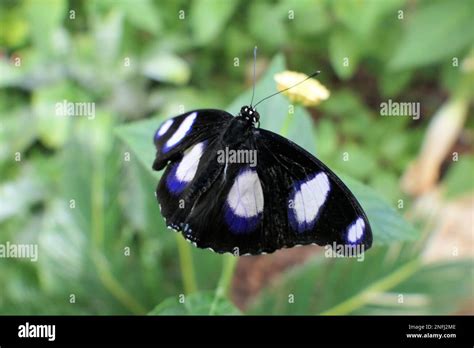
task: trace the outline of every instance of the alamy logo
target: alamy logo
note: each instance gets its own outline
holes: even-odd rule
[[[25,258],[29,259],[33,262],[36,262],[38,259],[38,244],[17,244],[11,243],[8,241],[4,244],[0,244],[0,258]]]
[[[225,147],[225,150],[217,150],[218,159],[217,157],[217,162],[223,164],[236,163],[240,163],[249,164],[250,167],[256,167],[257,163],[257,150],[249,150],[245,149],[235,150]]]
[[[95,102],[70,102],[65,99],[61,102],[56,103],[55,107],[55,111],[57,116],[81,116],[86,117],[90,120],[95,118]]]
[[[342,244],[338,244],[334,242],[332,245],[329,244],[324,247],[325,251],[324,255],[328,258],[341,258],[345,257],[350,258],[357,258],[357,261],[361,262],[364,261],[365,255],[364,253],[365,249],[363,244],[352,245]]]
[[[31,324],[27,322],[23,325],[19,325],[18,330],[18,337],[23,338],[46,338],[50,341],[55,341],[55,325],[51,324],[52,325],[45,324],[43,325]]]
[[[380,114],[383,116],[405,116],[412,117],[414,121],[420,118],[420,102],[395,102],[390,99],[386,102],[382,102],[380,105]]]

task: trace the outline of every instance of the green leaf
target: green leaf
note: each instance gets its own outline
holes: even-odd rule
[[[332,33],[329,40],[329,55],[332,66],[339,77],[344,80],[349,78],[356,72],[359,61],[360,49],[360,45],[352,34],[348,31],[339,30]]]
[[[151,0],[139,0],[129,1],[119,1],[116,5],[120,7],[124,12],[126,19],[138,28],[149,32],[155,34],[159,32],[162,26],[161,18],[160,13],[156,11]]]
[[[48,210],[45,212],[42,225],[39,230],[38,242],[39,250],[38,272],[44,292],[55,293],[63,291],[68,285],[80,283],[80,279],[86,269],[86,260],[88,243],[87,237],[81,231],[70,213],[69,202],[57,200],[49,203]]]
[[[433,1],[422,3],[420,8],[417,9],[412,18],[407,18],[408,24],[406,32],[397,51],[389,63],[389,67],[394,70],[398,70],[423,66],[444,60],[447,61],[463,52],[461,51],[474,43],[474,32],[472,29],[472,23],[474,23],[474,2],[470,0],[456,0],[454,1]]]
[[[279,8],[283,16],[287,17],[289,26],[294,28],[296,35],[312,35],[320,33],[327,29],[331,23],[331,17],[328,12],[326,4],[324,0],[285,0],[280,2]],[[289,19],[290,11],[293,11],[294,19]],[[311,22],[311,26],[307,24]]]
[[[473,290],[472,277],[465,275],[472,272],[472,261],[467,260],[426,266],[413,256],[413,252],[399,246],[389,248],[375,248],[366,252],[363,258],[329,258],[330,252],[326,255],[319,255],[305,265],[286,274],[276,283],[262,292],[249,310],[251,314],[296,314],[300,315],[317,314],[335,315],[358,314],[450,314],[455,312],[463,302],[471,296]],[[456,284],[455,290],[448,284]]]
[[[385,301],[367,306],[365,313],[356,313],[359,314],[382,314],[388,311],[403,314],[419,314],[428,315],[451,314],[460,309],[463,304],[471,299],[474,292],[474,288],[472,280],[474,276],[473,271],[473,259],[466,259],[462,260],[439,262],[432,264],[424,265],[419,270],[405,281],[394,287],[391,298],[397,297],[397,303],[392,302],[387,305]],[[404,295],[403,303],[402,307],[398,302],[400,294]],[[455,288],[451,284],[456,284]]]
[[[335,167],[341,169],[345,173],[349,174],[353,177],[359,180],[364,180],[369,178],[376,171],[377,165],[376,161],[374,157],[368,150],[363,148],[359,145],[356,145],[352,143],[346,143],[341,150],[341,154],[337,156],[337,161],[334,161]],[[347,160],[345,158],[346,152],[348,157]]]
[[[0,21],[4,28],[8,28],[10,30],[0,30],[0,46],[15,47],[19,47],[23,45],[28,38],[29,27],[27,18],[24,17],[22,11],[23,9],[19,3],[17,6],[8,8],[9,11],[2,10],[0,13]],[[6,4],[1,4],[4,6]]]
[[[282,13],[278,7],[271,3],[259,1],[253,1],[249,7],[249,11],[247,23],[250,33],[254,36],[259,47],[266,49],[264,50],[276,49],[285,43],[287,39],[287,33],[285,25],[285,22],[288,22],[288,13]]]
[[[153,135],[156,130],[163,120],[161,120],[154,118],[131,123],[116,128],[116,132],[118,135],[133,152],[138,158],[143,166],[151,173],[157,173],[152,171],[152,167],[155,157],[155,151],[153,141]]]
[[[232,0],[223,1],[219,0],[202,0],[196,1],[196,0],[192,2],[190,13],[191,29],[195,39],[198,44],[204,45],[209,43],[216,38],[223,29],[226,23],[234,11],[238,1]]]
[[[94,34],[96,54],[96,59],[104,66],[109,66],[118,57],[122,43],[123,21],[123,12],[118,10],[113,10],[102,18],[97,17],[93,17]],[[105,80],[105,77],[101,78]]]
[[[367,215],[372,228],[373,236],[373,241],[375,245],[391,244],[397,241],[414,240],[419,237],[419,231],[401,217],[399,213],[386,202],[379,194],[369,187],[351,178],[341,175],[344,182],[353,193],[357,199],[361,204]]]
[[[142,63],[142,73],[149,78],[161,82],[168,82],[180,85],[186,84],[189,80],[191,73],[189,66],[184,60],[177,56],[169,53],[157,52],[153,52],[145,57]]]
[[[0,123],[0,161],[4,161],[13,160],[16,152],[22,153],[27,147],[31,145],[36,138],[36,126],[35,122],[31,122],[31,111],[27,106],[19,108],[13,110],[9,110],[8,114],[1,114],[2,120]],[[21,137],[17,136],[22,133]]]
[[[408,71],[398,72],[394,73],[386,72],[382,74],[378,82],[382,93],[384,97],[388,97],[395,96],[408,86],[413,76],[413,71],[409,70]]]
[[[465,156],[461,155],[458,162],[453,161],[446,176],[443,180],[443,184],[445,188],[445,192],[444,193],[447,198],[451,199],[456,197],[467,193],[474,190],[474,182],[473,178],[474,168],[474,156],[465,155]]]
[[[62,114],[63,111],[67,113],[67,105],[65,110],[58,110],[63,108],[63,101],[75,103],[76,102],[84,102],[76,99],[72,89],[66,82],[37,89],[33,92],[32,103],[34,114],[36,119],[38,135],[41,141],[47,146],[53,148],[58,148],[63,146],[68,139],[69,135],[71,121],[74,116],[78,116],[82,117],[84,115],[74,115]]]
[[[208,315],[214,300],[214,293],[196,293],[188,296],[180,295],[165,300],[151,311],[148,315]],[[227,299],[221,298],[216,305],[214,314],[219,315],[238,315],[242,313],[230,302]]]
[[[327,158],[335,153],[337,149],[338,145],[338,139],[336,127],[334,123],[328,117],[318,122],[316,131],[317,133],[316,137],[317,141],[317,154],[322,158]]]
[[[27,15],[30,25],[30,30],[34,44],[39,52],[47,56],[55,50],[55,45],[58,38],[57,33],[66,12],[66,0],[48,0],[38,1],[30,0],[25,3]]]
[[[350,31],[355,33],[357,36],[365,38],[372,33],[378,24],[383,21],[386,15],[396,16],[397,14],[395,10],[403,8],[403,6],[406,0],[386,0],[382,1],[374,0],[367,0],[363,1],[357,0],[347,0],[343,1],[335,1],[330,3],[334,11],[336,18],[346,26]],[[355,18],[363,18],[363,20],[355,20]]]
[[[42,184],[37,175],[31,168],[25,167],[15,179],[16,180],[4,182],[0,185],[0,202],[4,202],[0,206],[0,222],[14,216],[20,216],[26,214],[28,208],[35,203],[41,200],[45,194],[45,189]]]

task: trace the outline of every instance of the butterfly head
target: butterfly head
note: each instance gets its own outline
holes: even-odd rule
[[[255,125],[259,123],[260,114],[256,111],[254,107],[250,106],[243,106],[240,111],[240,116],[242,116],[246,121],[250,122]]]

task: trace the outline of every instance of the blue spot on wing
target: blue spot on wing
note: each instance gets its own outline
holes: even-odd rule
[[[225,220],[231,232],[235,234],[246,234],[254,231],[257,227],[262,217],[262,213],[259,213],[258,215],[250,217],[245,217],[239,216],[235,214],[230,206],[226,202],[225,207]]]
[[[176,195],[179,195],[185,188],[187,184],[187,182],[180,181],[176,176],[176,171],[179,163],[175,163],[177,164],[174,164],[166,179],[166,183],[168,188],[170,192]]]

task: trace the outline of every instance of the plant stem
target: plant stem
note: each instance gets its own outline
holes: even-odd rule
[[[92,239],[94,245],[99,249],[102,247],[104,238],[104,182],[105,180],[103,163],[95,157],[94,162],[94,169],[93,174],[91,180],[91,217]]]
[[[101,282],[108,291],[121,303],[129,310],[133,313],[137,315],[142,315],[146,313],[145,307],[138,302],[124,289],[113,275],[110,270],[108,263],[103,254],[100,251],[96,250],[91,253],[93,253],[92,258],[95,265]]]
[[[216,289],[214,298],[210,308],[209,314],[214,315],[217,308],[217,305],[220,300],[225,297],[229,289],[238,257],[231,255],[223,255],[223,265],[221,275]]]
[[[183,284],[185,294],[187,295],[197,291],[197,287],[196,283],[195,274],[192,257],[191,250],[189,245],[180,233],[176,235],[177,240],[178,250],[180,262],[180,266]]]
[[[105,232],[104,215],[105,201],[104,197],[105,175],[102,158],[96,158],[94,162],[94,169],[92,177],[91,192],[91,214],[92,218],[91,225],[92,233],[91,240],[92,260],[98,272],[99,279],[105,288],[125,307],[134,314],[142,314],[146,313],[146,309],[127,292],[115,278],[112,273],[105,257],[102,252]]]
[[[413,275],[420,267],[420,261],[417,259],[409,262],[399,268],[394,272],[374,283],[363,291],[337,305],[319,314],[322,315],[342,315],[350,313],[366,304],[372,297],[378,293],[380,293],[392,288]]]

